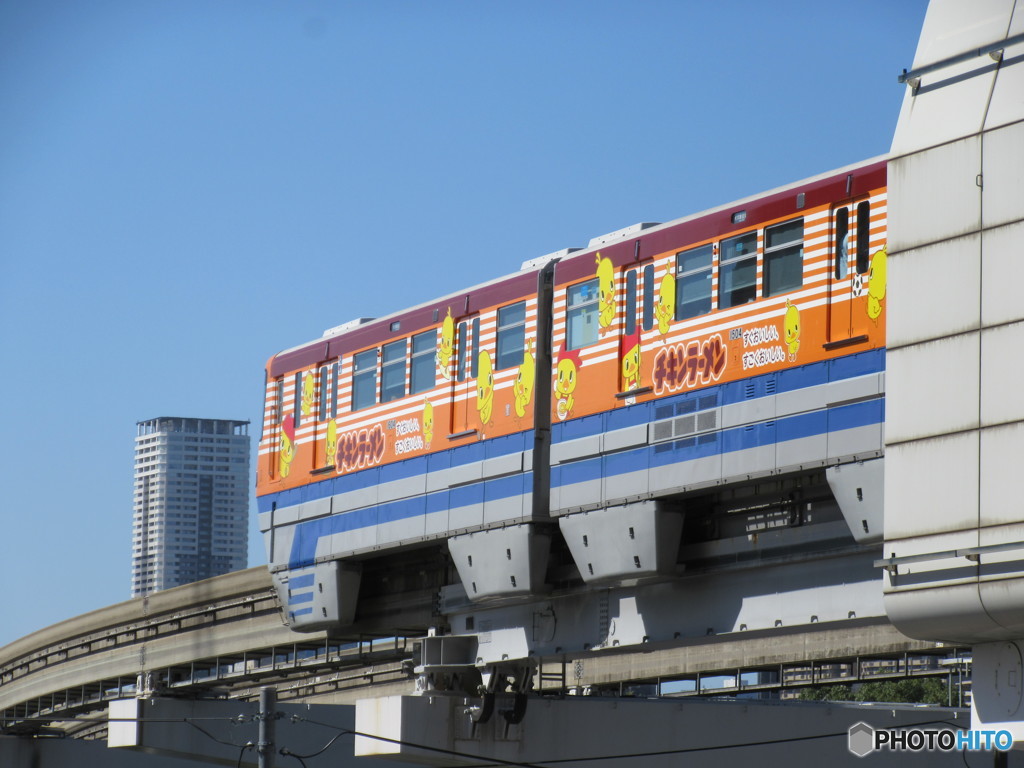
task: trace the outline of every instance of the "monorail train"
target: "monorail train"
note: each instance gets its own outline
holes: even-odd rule
[[[612,584],[673,573],[689,493],[817,467],[824,468],[853,537],[860,542],[881,540],[880,505],[864,503],[864,487],[879,485],[882,464],[886,295],[886,164],[876,159],[664,224],[640,224],[524,264],[519,272],[388,316],[354,321],[269,359],[257,482],[260,516],[272,572],[290,627],[301,631],[350,624],[354,619],[363,563],[399,550],[425,546],[446,547],[470,601],[526,596],[544,590],[549,554],[555,546],[570,553],[581,583]]]

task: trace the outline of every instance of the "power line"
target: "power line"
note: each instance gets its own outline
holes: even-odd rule
[[[100,725],[108,723],[139,723],[144,722],[151,723],[216,722],[245,723],[254,720],[251,716],[241,715],[229,718],[221,717],[158,718],[118,717],[78,718],[70,717],[0,717],[0,722],[7,723],[70,723],[86,725]]]
[[[779,739],[716,745],[614,755],[603,755],[545,760],[541,760],[531,763],[508,761],[493,757],[487,757],[451,750],[350,730],[324,723],[298,718],[310,723],[336,729],[346,733],[405,746],[448,754],[453,756],[474,758],[485,761],[481,765],[495,764],[533,768],[544,766],[591,761],[621,760],[732,749],[740,749],[776,745],[782,745],[819,739],[843,737],[848,735],[848,731]],[[930,720],[917,723],[906,723],[895,727],[905,729],[927,725],[944,724],[959,730],[965,730],[965,725],[943,720]]]
[[[234,747],[242,747],[244,749],[252,746],[252,742],[248,742],[245,744],[236,744],[232,742],[224,741],[212,735],[206,730],[194,722],[192,718],[184,718],[183,722],[198,730],[212,740],[222,745]]]
[[[349,735],[345,732],[339,733],[333,738],[321,749],[313,753],[306,755],[299,755],[285,748],[280,749],[280,754],[294,757],[300,760],[316,757],[324,752],[329,748],[340,738],[345,735]]]
[[[740,749],[764,746],[779,745],[829,738],[843,737],[848,735],[848,730],[834,733],[749,742],[684,748],[617,755],[601,755],[589,757],[564,758],[538,761],[544,765],[550,765],[589,761],[636,759],[637,758],[703,752],[730,749]],[[924,725],[939,724],[950,725],[957,729],[963,730],[965,726],[947,721],[932,720],[919,723],[902,724],[894,727],[901,729],[912,728]]]
[[[746,742],[610,755],[599,755],[542,760],[531,762],[508,760],[417,743],[354,730],[293,715],[290,719],[294,722],[304,722],[338,731],[337,735],[318,751],[307,755],[297,754],[283,747],[278,752],[283,755],[296,758],[306,768],[304,760],[316,757],[323,753],[344,735],[352,735],[421,750],[458,757],[479,760],[478,766],[499,765],[517,768],[531,768],[593,761],[626,760],[662,756],[790,744],[801,742],[847,736],[849,731]],[[98,724],[106,722],[135,722],[183,723],[192,726],[217,743],[241,749],[237,761],[239,767],[245,751],[254,747],[253,743],[235,744],[217,738],[196,724],[196,720],[233,723],[250,722],[251,718],[239,716],[230,718],[112,718],[108,720],[96,719],[91,722]],[[930,720],[921,722],[900,724],[893,728],[906,729],[929,725],[947,725],[959,730],[965,730],[965,725],[945,720]],[[68,718],[47,720],[81,723],[86,721]],[[966,755],[962,755],[966,766]]]
[[[454,756],[487,761],[482,765],[491,765],[495,764],[523,768],[541,768],[537,764],[518,761],[512,761],[494,757],[484,757],[480,755],[420,744],[416,743],[353,730],[296,716],[297,720],[341,731],[341,735],[348,734],[408,747]]]

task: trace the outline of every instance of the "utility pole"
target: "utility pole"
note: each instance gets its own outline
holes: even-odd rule
[[[260,689],[258,721],[259,725],[257,751],[259,768],[274,768],[275,739],[276,701],[276,688],[272,686],[265,686]]]

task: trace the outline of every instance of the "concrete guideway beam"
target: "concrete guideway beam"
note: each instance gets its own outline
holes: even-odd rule
[[[477,700],[449,695],[391,697],[357,702],[355,722],[355,756],[375,755],[435,766],[479,765],[483,761],[520,766],[544,765],[563,760],[578,768],[605,768],[622,765],[658,768],[685,764],[688,768],[749,764],[764,768],[827,763],[832,766],[864,765],[848,748],[849,730],[860,722],[876,728],[912,727],[961,730],[969,725],[966,710],[906,705],[869,705],[805,702],[785,704],[763,701],[677,701],[588,697],[530,698],[524,718],[517,725],[497,716],[484,723],[474,722],[472,710]],[[871,766],[962,766],[960,752],[878,752],[871,753]]]
[[[353,758],[353,736],[355,729],[355,707],[351,705],[311,705],[274,702],[272,697],[261,696],[265,706],[269,699],[269,708],[261,708],[261,703],[232,700],[126,699],[110,703],[109,713],[108,752],[114,755],[126,752],[229,766],[296,765],[298,761],[323,756],[322,762],[340,768],[390,768],[405,764],[386,760]],[[263,743],[263,761],[257,752]],[[137,764],[144,767],[150,764],[141,759]],[[273,728],[266,728],[268,722],[273,722]]]
[[[448,618],[453,635],[476,635],[478,640],[474,663],[482,667],[517,659],[574,656],[589,652],[702,642],[721,636],[739,637],[746,632],[790,632],[798,628],[809,632],[818,626],[865,620],[886,621],[872,550],[857,548],[816,558],[797,558],[766,564],[754,560],[731,567],[660,582],[551,595],[535,601],[506,604],[473,604],[458,587],[442,591],[441,610]]]
[[[106,768],[194,768],[197,764],[193,761],[158,755],[146,754],[125,750],[112,751],[103,742],[74,739],[31,739],[12,736],[0,736],[0,765],[21,768],[26,765],[35,768],[66,768],[70,766],[102,766]]]

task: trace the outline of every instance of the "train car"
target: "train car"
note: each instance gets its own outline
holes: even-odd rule
[[[359,320],[327,331],[322,338],[276,355],[267,363],[264,426],[259,453],[257,490],[269,561],[289,625],[300,631],[352,623],[364,562],[416,547],[441,547],[448,553],[470,601],[518,598],[545,590],[550,552],[569,552],[579,581],[612,584],[632,579],[668,577],[675,570],[688,496],[708,487],[733,487],[766,476],[783,476],[822,466],[855,540],[874,541],[881,535],[880,498],[874,499],[881,478],[885,326],[885,160],[877,159],[665,224],[640,224],[524,264],[520,272],[377,320]]]
[[[687,493],[821,466],[857,541],[880,541],[885,307],[885,161],[875,160],[663,225],[639,225],[595,240],[589,248],[555,264],[554,287],[551,515],[556,518],[584,581],[609,581],[673,572]],[[865,487],[874,497],[865,504]]]
[[[460,547],[459,533],[501,529],[485,543],[492,549],[515,551],[515,571],[508,592],[529,592],[543,574],[537,563],[550,542],[529,523],[547,517],[548,438],[534,429],[535,414],[548,412],[547,389],[536,390],[536,371],[549,368],[547,346],[536,342],[550,335],[550,260],[541,258],[514,275],[376,320],[360,319],[327,331],[321,339],[275,355],[267,364],[264,427],[258,458],[258,502],[270,566],[290,625],[303,631],[352,621],[362,562],[376,554],[439,540]],[[482,596],[496,591],[482,579],[475,587]]]

